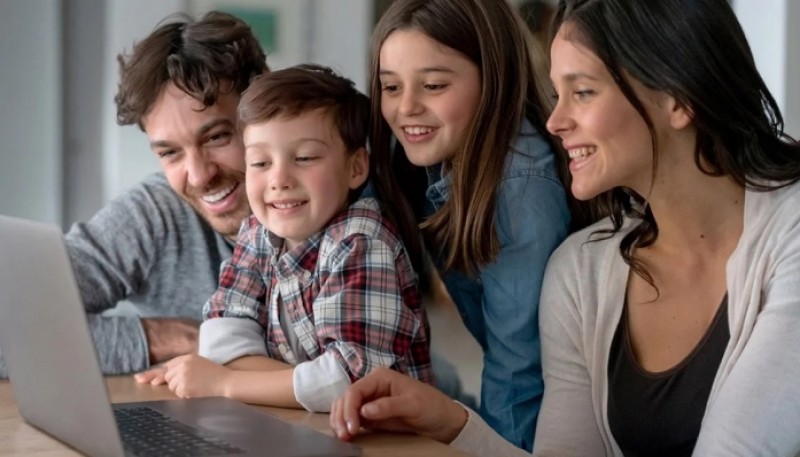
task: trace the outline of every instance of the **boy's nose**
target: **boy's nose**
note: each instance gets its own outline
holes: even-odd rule
[[[270,173],[270,189],[275,190],[284,190],[292,187],[292,177],[287,165],[276,162],[272,166]]]

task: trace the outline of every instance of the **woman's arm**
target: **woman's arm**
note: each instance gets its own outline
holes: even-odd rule
[[[733,352],[730,370],[709,402],[695,449],[695,455],[800,455],[800,345],[800,225],[795,221],[792,228],[767,248],[768,252],[759,254],[760,261],[748,260],[744,270],[746,278],[729,285],[730,300],[744,300],[751,309],[761,310],[755,315],[746,316],[742,314],[731,316],[731,338],[737,338],[741,344],[728,349]]]

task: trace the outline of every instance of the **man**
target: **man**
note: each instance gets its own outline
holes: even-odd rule
[[[135,45],[130,55],[119,55],[120,81],[116,101],[119,125],[137,124],[147,135],[164,172],[149,177],[105,206],[87,223],[75,224],[66,236],[67,247],[103,370],[107,375],[138,372],[179,355],[195,351],[202,306],[216,288],[220,262],[232,255],[232,248],[241,220],[250,213],[244,189],[244,150],[236,128],[236,110],[240,95],[253,77],[268,70],[265,55],[249,27],[235,16],[213,11],[196,22],[184,16],[163,25]],[[135,305],[139,316],[105,316],[100,313],[114,307],[123,299]],[[4,364],[0,360],[0,375],[6,376]]]

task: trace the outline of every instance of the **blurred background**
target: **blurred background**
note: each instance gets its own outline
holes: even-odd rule
[[[118,127],[113,99],[117,88],[117,54],[130,50],[134,41],[147,35],[164,17],[181,11],[196,16],[213,8],[238,14],[252,26],[268,53],[269,67],[277,69],[303,62],[315,62],[328,65],[355,81],[360,90],[366,91],[370,34],[375,23],[391,0],[0,0],[0,213],[58,224],[66,230],[74,221],[87,220],[106,202],[159,167],[143,133],[136,126]],[[733,5],[746,32],[762,75],[784,112],[787,133],[800,136],[800,53],[800,27],[789,27],[800,22],[800,0],[733,0]],[[434,344],[457,362],[467,391],[475,393],[479,390],[480,349],[467,334],[451,307],[441,306],[430,315],[434,329]],[[548,18],[542,5],[522,5],[523,0],[508,0],[525,10],[530,26],[545,36]],[[528,1],[524,3],[555,4],[555,0]]]

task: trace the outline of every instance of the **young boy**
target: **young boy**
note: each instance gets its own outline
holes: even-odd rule
[[[181,397],[223,395],[249,403],[302,408],[312,411],[328,411],[332,402],[353,382],[377,367],[389,367],[423,381],[433,383],[429,352],[429,329],[410,259],[392,224],[383,217],[376,199],[354,200],[369,176],[369,159],[365,148],[370,108],[368,98],[355,89],[353,83],[323,66],[303,65],[258,77],[242,95],[239,105],[239,120],[245,146],[247,195],[253,214],[242,222],[232,259],[222,263],[219,287],[206,304],[200,332],[199,355],[182,356],[167,363],[165,377],[171,390]]]

